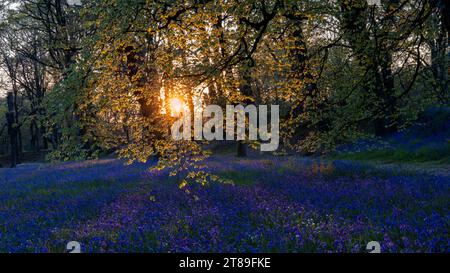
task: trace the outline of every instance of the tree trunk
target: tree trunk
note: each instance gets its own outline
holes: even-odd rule
[[[30,142],[32,150],[36,152],[40,152],[40,146],[41,132],[36,120],[34,118],[31,122],[30,126],[31,144]]]
[[[241,68],[240,74],[241,78],[240,91],[243,95],[247,97],[241,102],[243,106],[246,106],[253,103],[253,102],[250,98],[254,98],[254,93],[252,89],[252,84],[251,86],[252,81],[251,74],[254,64],[252,60],[248,59],[248,60],[244,62]],[[238,141],[237,142],[237,156],[240,157],[246,157],[248,153],[247,152],[248,148],[246,143],[245,142],[245,141],[240,140]]]
[[[240,157],[247,157],[248,153],[248,149],[247,144],[243,141],[237,141],[237,156]]]
[[[18,142],[17,144],[18,136],[18,132],[17,128],[18,128],[16,120],[16,116],[14,112],[14,99],[13,94],[12,92],[8,92],[7,99],[8,111],[6,114],[7,123],[8,129],[8,133],[10,137],[11,155],[11,166],[12,168],[16,167],[16,166],[18,162]]]

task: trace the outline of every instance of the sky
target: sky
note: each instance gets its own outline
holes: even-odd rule
[[[7,90],[8,90],[6,86],[5,87],[7,80],[6,82],[7,77],[4,75],[3,71],[0,71],[0,98],[3,97],[7,96],[6,95]]]
[[[3,68],[0,63],[0,98],[5,97],[7,92],[9,88],[9,82],[8,77],[3,69]],[[9,9],[15,9],[17,8],[19,4],[17,3],[13,3],[13,1],[7,1],[9,0],[4,1],[0,0],[2,7],[3,5],[8,8],[2,9],[0,11],[0,22],[4,19],[6,15],[6,11]]]

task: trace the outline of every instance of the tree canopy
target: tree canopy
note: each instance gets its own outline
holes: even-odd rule
[[[371,5],[365,0],[154,0],[87,0],[77,1],[55,0],[18,0],[1,2],[0,47],[2,73],[6,88],[14,94],[14,122],[22,131],[29,126],[32,149],[49,148],[49,160],[65,160],[95,158],[101,153],[114,151],[131,162],[158,158],[158,168],[170,167],[173,175],[181,171],[196,169],[188,174],[189,178],[201,178],[203,182],[211,178],[200,170],[199,162],[208,155],[202,141],[175,141],[170,138],[170,126],[175,120],[170,114],[170,100],[177,97],[193,112],[204,105],[273,104],[280,105],[282,146],[279,152],[324,153],[331,151],[338,145],[361,137],[380,136],[400,130],[415,121],[419,113],[431,105],[448,105],[450,96],[448,91],[449,5],[446,1],[430,0],[382,0],[380,5]],[[258,145],[252,142],[240,143],[242,153],[244,145]]]

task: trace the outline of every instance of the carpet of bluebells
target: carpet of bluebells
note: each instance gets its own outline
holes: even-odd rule
[[[379,241],[383,252],[450,252],[450,177],[445,175],[424,175],[386,170],[375,170],[365,165],[343,161],[328,162],[317,159],[307,159],[296,157],[271,157],[240,159],[229,156],[217,156],[207,160],[208,169],[226,178],[234,180],[234,184],[213,183],[205,186],[189,185],[189,193],[179,189],[177,181],[166,173],[149,170],[151,163],[126,166],[119,160],[104,160],[48,165],[23,165],[16,169],[0,169],[0,252],[65,252],[67,241],[80,241],[83,252],[367,252],[366,245],[369,241]]]

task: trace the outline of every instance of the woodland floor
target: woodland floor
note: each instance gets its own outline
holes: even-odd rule
[[[449,166],[425,166],[421,164],[379,165],[350,161],[311,159],[292,156],[280,157],[251,157],[243,160],[230,155],[217,155],[207,160],[208,170],[226,179],[233,180],[234,184],[211,183],[205,186],[194,184],[188,186],[189,193],[179,189],[177,179],[168,177],[167,172],[149,171],[152,163],[127,166],[120,160],[112,159],[54,164],[28,163],[14,169],[0,168],[0,252],[64,252],[68,241],[79,241],[84,252],[365,252],[368,241],[380,241],[383,252],[450,252],[450,191]]]

